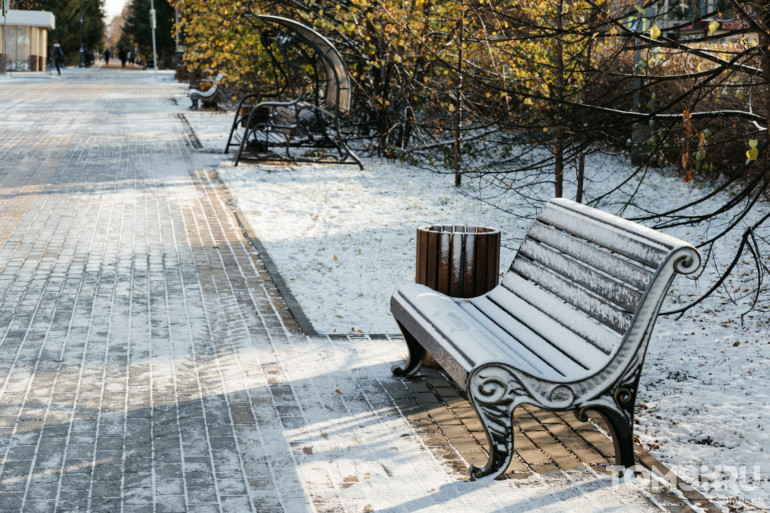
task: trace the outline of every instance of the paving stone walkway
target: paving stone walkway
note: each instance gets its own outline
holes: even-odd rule
[[[493,511],[687,511],[702,498],[692,493],[688,504],[677,491],[641,479],[619,482],[605,471],[613,452],[611,441],[592,425],[530,409],[520,411],[516,441],[519,455],[504,481],[476,485],[467,482],[466,464],[485,462],[484,435],[469,405],[438,371],[426,371],[416,380],[397,380],[390,375],[389,366],[404,352],[403,341],[391,337],[304,337],[216,178],[218,156],[201,151],[175,97],[185,90],[165,73],[97,69],[65,71],[62,79],[42,74],[0,80],[0,511],[187,511],[334,512]],[[640,453],[649,468],[657,463]]]

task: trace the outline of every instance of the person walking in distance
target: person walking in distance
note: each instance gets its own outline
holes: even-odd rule
[[[54,40],[53,46],[53,50],[52,54],[55,67],[59,76],[61,75],[61,68],[63,64],[63,59],[64,55],[63,50],[61,46],[57,40]]]
[[[103,54],[105,63],[106,66],[107,64],[108,66],[111,53],[108,47],[107,49],[105,49]]]

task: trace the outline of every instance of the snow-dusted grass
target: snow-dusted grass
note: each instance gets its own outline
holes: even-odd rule
[[[220,167],[219,172],[272,257],[317,331],[321,333],[397,333],[398,329],[389,311],[389,298],[396,286],[414,280],[416,227],[440,223],[509,226],[501,213],[492,214],[471,199],[458,194],[447,177],[389,163],[369,161],[364,172],[352,166],[304,166],[300,168],[265,166],[259,169],[251,167]],[[511,236],[522,230],[506,229],[501,261],[511,260],[513,255]]]
[[[503,231],[502,271],[509,263],[530,222],[471,198],[479,185],[469,179],[461,190],[454,188],[451,177],[392,162],[369,159],[363,172],[352,166],[309,165],[295,166],[220,166],[219,173],[317,331],[324,333],[397,333],[396,326],[389,312],[389,297],[396,286],[414,280],[415,228],[432,224],[465,224],[498,227]],[[754,311],[741,318],[753,299],[744,292],[753,289],[756,271],[747,259],[736,268],[727,285],[708,300],[681,316],[660,316],[652,338],[638,396],[636,435],[651,453],[714,499],[736,497],[759,506],[770,507],[770,371],[770,343],[769,339],[770,295],[765,287]],[[703,195],[704,191],[696,184],[653,171],[635,199],[637,205],[663,210]],[[732,257],[741,229],[722,243],[698,280],[684,277],[676,278],[663,311],[679,306],[705,291]],[[223,149],[230,116],[195,113],[189,116],[205,147]],[[593,158],[587,160],[587,172],[597,188],[611,187],[625,174],[622,160]],[[697,244],[720,230],[726,220],[716,220],[708,229],[683,227],[666,232]],[[511,193],[493,201],[495,205],[514,212],[531,208]],[[602,208],[616,214],[625,198],[621,192]],[[768,208],[763,205],[740,226],[745,226]],[[713,209],[725,198],[720,196],[703,208]],[[623,216],[632,217],[637,211],[627,207]],[[545,200],[548,190],[540,191]]]

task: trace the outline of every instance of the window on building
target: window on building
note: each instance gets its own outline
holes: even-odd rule
[[[675,0],[672,4],[671,14],[674,18],[679,19],[688,19],[692,17],[692,0]]]
[[[671,0],[670,7],[671,16],[675,19],[684,20],[691,19],[698,16],[706,16],[714,7],[714,2],[724,3],[729,5],[730,0]]]
[[[731,3],[730,0],[716,0],[715,3],[715,9],[720,12],[723,13],[727,11],[731,7]]]
[[[7,43],[6,70],[11,71],[25,71],[29,70],[30,32],[29,27],[7,26]]]

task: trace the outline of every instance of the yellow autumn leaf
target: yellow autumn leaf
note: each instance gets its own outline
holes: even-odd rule
[[[335,255],[333,255],[333,261],[335,261],[335,262],[339,260],[337,256]]]
[[[658,27],[657,25],[653,25],[650,30],[650,36],[652,39],[656,39],[660,37],[661,33],[661,31]]]
[[[753,139],[748,142],[750,148],[757,148],[758,144],[758,140]]]
[[[718,21],[711,21],[708,26],[709,33],[712,34],[718,30],[720,25]]]
[[[758,149],[754,147],[752,148],[746,152],[747,157],[750,161],[754,161],[757,159],[758,155]]]

